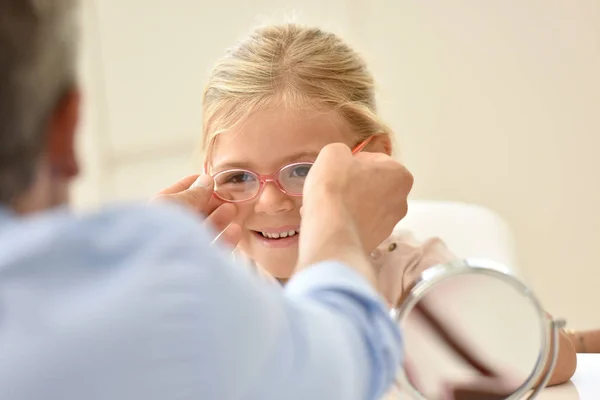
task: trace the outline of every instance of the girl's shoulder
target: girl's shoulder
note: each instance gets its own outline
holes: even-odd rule
[[[427,265],[428,268],[434,265],[451,261],[456,258],[441,239],[437,237],[429,238],[422,241],[416,239],[412,232],[405,230],[396,230],[370,254],[374,264],[379,267],[392,263],[398,268],[405,268],[413,264]]]
[[[409,231],[397,230],[371,253],[371,258],[378,275],[378,289],[390,303],[394,303],[403,295],[425,270],[435,265],[447,263],[457,258],[440,238],[435,237],[420,241]]]

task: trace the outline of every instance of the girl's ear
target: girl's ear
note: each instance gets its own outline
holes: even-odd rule
[[[392,144],[389,135],[385,134],[379,134],[374,137],[364,150],[366,151],[383,153],[389,156],[393,155],[392,154]]]

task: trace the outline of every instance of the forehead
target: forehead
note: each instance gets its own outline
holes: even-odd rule
[[[214,170],[222,170],[226,168],[248,168],[267,173],[286,162],[303,161],[312,161],[325,145],[336,142],[342,142],[352,146],[352,136],[343,120],[336,113],[301,113],[288,110],[269,109],[255,113],[247,120],[236,128],[218,135],[212,155],[211,163]]]

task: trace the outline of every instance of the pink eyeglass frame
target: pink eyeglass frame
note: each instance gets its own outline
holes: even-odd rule
[[[282,167],[276,172],[274,174],[266,175],[262,175],[250,170],[242,169],[230,169],[218,172],[217,174],[211,175],[211,177],[224,173],[232,171],[242,171],[249,172],[258,177],[259,183],[259,188],[256,194],[248,199],[240,200],[230,200],[226,199],[214,192],[213,193],[214,196],[223,201],[229,203],[240,203],[254,200],[261,195],[267,183],[274,183],[280,191],[290,196],[296,197],[300,197],[303,195],[288,192],[282,187],[279,181],[278,176],[283,169],[299,165],[313,164],[313,162],[299,162],[286,165]],[[362,141],[352,149],[352,154],[360,153],[373,139],[376,135],[373,135]],[[204,167],[205,174],[208,174],[208,163],[206,161]]]

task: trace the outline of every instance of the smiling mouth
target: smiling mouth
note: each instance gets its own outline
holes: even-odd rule
[[[291,237],[295,236],[299,234],[299,229],[297,230],[291,230],[282,232],[274,233],[276,232],[271,232],[253,231],[257,234],[260,235],[264,238],[274,240],[282,239]]]

